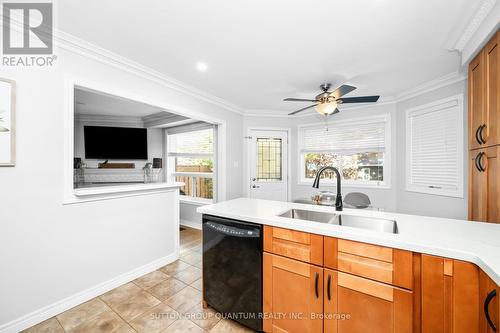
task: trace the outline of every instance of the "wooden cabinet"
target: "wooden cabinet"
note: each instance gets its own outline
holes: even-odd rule
[[[412,260],[412,252],[400,250],[382,246],[340,239],[325,237],[324,242],[325,253],[324,258],[325,267],[367,278],[408,289],[412,288],[413,277]]]
[[[422,255],[421,258],[421,332],[445,333],[449,332],[456,333],[473,333],[478,331],[479,320],[478,316],[479,312],[479,270],[475,265],[461,261],[448,259],[427,255]]]
[[[323,264],[323,236],[287,229],[269,226],[264,226],[264,251],[290,258],[322,266]]]
[[[500,146],[494,146],[470,151],[469,156],[470,169],[469,170],[469,219],[475,221],[480,221],[496,223],[500,223],[500,168],[498,158],[500,151]]]
[[[500,309],[499,305],[500,289],[482,270],[479,275],[479,304],[480,308],[479,321],[479,333],[494,333],[495,331],[494,326],[498,330],[500,327],[499,317],[500,319]]]
[[[485,124],[485,88],[484,59],[484,53],[480,52],[471,62],[469,65],[468,78],[468,85],[469,131],[469,149],[473,149],[480,148],[483,144],[479,136],[481,130]]]
[[[359,333],[364,332],[381,333],[386,332],[411,333],[413,326],[412,319],[413,296],[411,291],[341,272],[325,269],[325,289],[324,293],[325,305],[325,319],[324,324],[325,332]]]
[[[483,138],[486,146],[491,146],[500,144],[500,104],[500,86],[499,82],[500,78],[499,71],[499,48],[498,43],[500,36],[499,32],[489,41],[484,50],[484,68],[485,82],[484,89],[485,93],[484,98],[485,102],[484,109],[484,115],[486,128],[483,131]]]
[[[500,204],[498,193],[500,184],[498,184],[496,173],[498,173],[497,164],[497,148],[500,143],[500,89],[499,44],[500,34],[498,31],[480,53],[469,64],[468,88],[469,114],[469,220],[500,223],[500,216],[498,211]]]
[[[278,332],[282,333],[287,332],[322,332],[323,328],[323,268],[295,260],[271,254],[264,253],[264,276],[263,280],[264,300],[264,311],[265,315],[263,324],[265,332]]]

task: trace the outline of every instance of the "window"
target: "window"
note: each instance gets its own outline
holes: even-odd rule
[[[257,150],[257,164],[256,177],[258,181],[282,181],[282,167],[281,163],[282,149],[282,139],[278,138],[256,138]]]
[[[323,125],[305,126],[299,128],[300,182],[311,183],[315,177],[318,170],[324,166],[335,166],[341,174],[344,183],[352,185],[373,186],[389,186],[390,164],[390,115],[385,115],[371,118],[336,122],[327,126]],[[335,174],[330,171],[322,174],[325,183],[334,183]]]
[[[458,95],[411,109],[406,111],[406,189],[410,191],[457,197],[463,197],[463,115],[463,95]]]
[[[205,124],[200,130],[199,126],[194,126],[196,129],[192,130],[193,126],[187,126],[179,129],[167,129],[169,175],[172,180],[185,183],[180,191],[183,196],[202,201],[213,201],[214,197],[214,166],[215,162],[214,153],[214,129],[211,125],[209,129]]]

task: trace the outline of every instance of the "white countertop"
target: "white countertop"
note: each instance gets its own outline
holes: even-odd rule
[[[459,220],[384,212],[347,209],[341,212],[335,212],[334,207],[319,206],[295,203],[244,198],[240,198],[196,208],[198,213],[207,214],[307,232],[391,247],[411,251],[467,261],[476,264],[493,280],[500,286],[500,225]],[[292,208],[351,215],[397,220],[398,234],[393,234],[343,226],[279,217],[278,215]]]

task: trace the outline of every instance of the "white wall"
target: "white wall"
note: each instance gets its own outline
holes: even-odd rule
[[[91,121],[75,121],[74,134],[74,157],[80,157],[86,163],[87,167],[97,167],[99,163],[105,160],[89,159],[85,159],[84,130],[84,126],[100,126],[123,127],[144,127],[139,125],[125,125],[122,123],[114,121],[99,122]],[[163,130],[160,128],[147,128],[147,138],[148,160],[119,160],[123,163],[135,163],[135,169],[142,169],[147,162],[152,162],[154,158],[163,158]]]
[[[124,198],[63,205],[64,132],[65,92],[65,73],[115,88],[133,96],[139,96],[158,106],[170,106],[172,111],[195,110],[227,120],[227,198],[233,198],[241,196],[241,173],[239,167],[233,167],[235,161],[241,165],[242,127],[242,116],[201,100],[160,83],[107,64],[58,48],[57,68],[51,69],[1,69],[0,76],[15,80],[17,84],[17,162],[14,168],[0,168],[0,286],[0,331],[21,318],[44,308],[51,313],[46,307],[128,272],[174,254],[175,217],[178,207],[172,206],[174,192],[157,193]]]
[[[397,198],[397,211],[403,213],[441,217],[461,219],[467,219],[467,215],[468,203],[467,198],[468,154],[467,130],[468,126],[467,117],[467,84],[465,80],[451,85],[447,86],[399,103],[397,105],[398,118],[397,125],[398,130],[397,135],[398,146],[397,155],[399,168],[397,175],[398,179]],[[405,186],[405,158],[406,154],[405,111],[411,108],[458,94],[464,94],[464,140],[463,144],[464,162],[464,194],[463,198],[458,198],[426,194],[406,191]]]
[[[464,105],[464,154],[467,154],[467,118],[466,81],[461,81],[398,103],[368,106],[360,108],[347,109],[329,119],[330,123],[340,120],[387,114],[391,114],[391,181],[390,188],[383,188],[355,187],[343,186],[342,191],[344,196],[350,192],[362,192],[368,195],[374,206],[379,207],[387,211],[391,211],[411,214],[463,219],[467,219],[467,155],[464,155],[464,198],[456,198],[405,191],[405,143],[406,139],[405,110],[420,105],[458,94],[464,94],[465,98]],[[323,116],[315,115],[300,117],[280,117],[246,116],[244,122],[245,134],[250,127],[288,127],[292,128],[291,149],[291,172],[292,200],[300,198],[309,198],[318,191],[309,185],[300,185],[298,179],[299,161],[297,135],[297,126],[307,124],[324,122]],[[321,185],[321,190],[325,189],[335,191],[335,186],[329,186]],[[248,163],[245,149],[245,168],[248,169]],[[244,186],[247,186],[247,176],[243,181]]]

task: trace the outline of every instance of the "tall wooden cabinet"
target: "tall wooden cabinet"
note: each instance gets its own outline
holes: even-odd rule
[[[497,181],[499,170],[497,164],[498,145],[500,145],[500,88],[499,45],[500,33],[497,32],[480,53],[469,64],[468,86],[469,118],[469,220],[500,223],[500,216],[497,211],[500,204],[498,193],[500,185]]]

